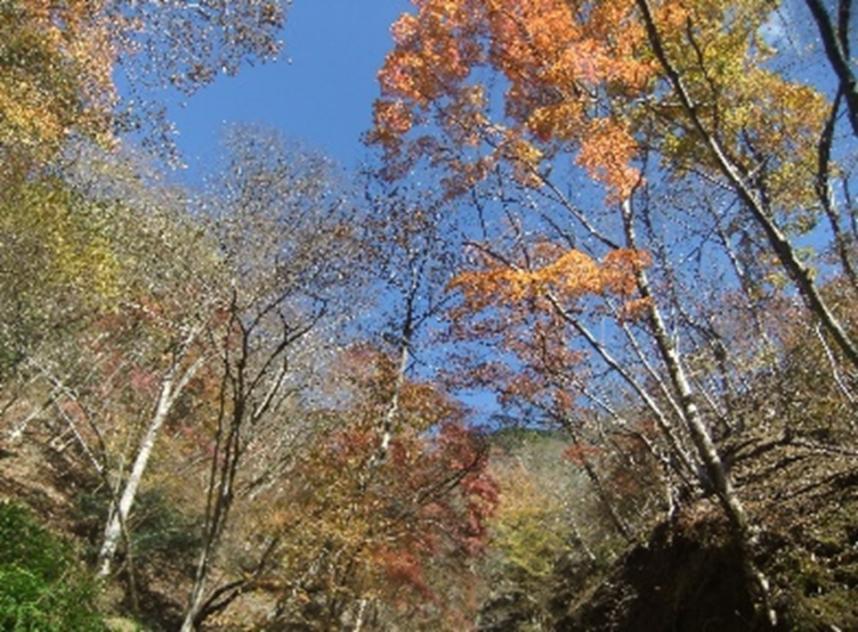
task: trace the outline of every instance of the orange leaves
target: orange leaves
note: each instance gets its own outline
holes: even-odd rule
[[[536,70],[546,62],[550,64],[557,60],[569,43],[579,37],[580,33],[569,5],[561,0],[526,0],[522,1],[500,0],[488,0],[483,3],[488,30],[492,37],[491,58],[495,65],[514,81]]]
[[[650,255],[644,251],[625,249],[618,249],[612,251],[605,257],[602,270],[602,277],[605,288],[612,293],[622,297],[630,297],[636,289],[635,273],[651,265],[652,261]]]
[[[513,132],[507,132],[503,142],[495,153],[505,158],[513,165],[515,177],[522,185],[537,187],[541,184],[538,175],[538,168],[543,156],[540,150],[521,136]]]
[[[379,75],[383,101],[399,100],[399,107],[411,112],[411,125],[392,125],[380,119],[369,139],[384,146],[389,161],[403,156],[390,150],[407,144],[409,159],[424,158],[450,172],[475,163],[474,148],[512,166],[518,182],[537,188],[543,183],[535,175],[553,155],[570,154],[591,178],[606,188],[611,203],[628,198],[640,176],[634,164],[645,145],[661,153],[670,172],[683,174],[689,162],[712,170],[709,148],[700,142],[678,104],[650,47],[634,0],[415,0],[415,13],[403,16],[393,26],[395,45]],[[654,20],[691,96],[700,106],[699,116],[733,153],[754,164],[758,154],[769,155],[770,192],[786,205],[804,204],[814,192],[799,175],[813,168],[814,145],[828,108],[817,92],[762,68],[770,49],[759,44],[759,30],[771,14],[772,5],[758,0],[697,0],[690,2],[667,0],[653,4]],[[505,90],[501,100],[490,99],[475,110],[480,116],[460,116],[463,92],[498,86]],[[451,194],[462,193],[480,172],[473,169],[464,180],[451,175]]]
[[[650,297],[634,299],[625,302],[620,308],[619,319],[627,321],[636,321],[646,316],[651,310],[653,303]]]
[[[585,114],[584,105],[578,101],[564,101],[559,103],[535,108],[530,115],[527,121],[528,128],[540,141],[545,142],[555,139],[562,141],[573,141],[582,134],[582,123]]]
[[[373,106],[374,122],[378,142],[391,143],[411,129],[413,121],[411,112],[401,100],[393,101],[378,100]]]
[[[42,161],[50,157],[73,129],[99,140],[107,140],[111,131],[107,114],[116,101],[112,77],[115,53],[111,40],[110,23],[104,16],[102,2],[13,2],[4,2],[0,10],[0,135],[0,161],[16,159]]]
[[[600,264],[587,255],[577,250],[568,250],[541,267],[528,269],[490,262],[483,269],[462,272],[450,283],[450,289],[461,290],[470,309],[475,311],[496,303],[516,304],[526,299],[538,299],[549,291],[561,299],[572,300],[588,295],[607,293],[623,296],[630,296],[636,287],[635,272],[650,264],[650,258],[645,252],[621,249],[609,253]]]
[[[470,47],[460,40],[456,27],[460,25],[464,13],[457,2],[449,0],[427,0],[420,3],[418,16],[405,15],[395,22],[392,28],[396,49],[390,53],[379,73],[379,81],[385,95],[408,99],[422,106],[441,95],[449,84],[467,76],[473,61],[468,54]]]
[[[576,161],[596,180],[606,185],[613,201],[620,201],[629,197],[640,177],[639,171],[629,165],[637,152],[637,145],[626,126],[612,119],[598,118],[590,121],[587,126],[586,142],[582,143],[580,152]]]
[[[552,244],[541,244],[533,249],[528,267],[486,258],[481,267],[461,273],[450,283],[449,290],[460,291],[463,301],[451,314],[455,335],[462,339],[494,339],[498,348],[511,353],[524,368],[514,375],[491,365],[485,376],[475,375],[476,384],[485,379],[504,386],[499,388],[503,403],[540,400],[553,408],[572,409],[575,403],[545,381],[545,375],[562,375],[581,363],[584,355],[571,344],[570,335],[577,336],[579,332],[569,328],[565,315],[558,311],[594,307],[595,297],[610,296],[620,299],[619,312],[614,315],[622,320],[635,320],[648,315],[651,302],[637,294],[637,274],[651,262],[648,253],[625,249],[614,250],[599,261],[577,250],[560,250]]]
[[[384,92],[420,103],[428,102],[436,93],[435,83],[431,69],[427,67],[426,61],[417,52],[407,51],[396,51],[389,56],[378,77]]]
[[[580,151],[579,162],[618,199],[627,196],[637,178],[637,171],[629,166],[637,149],[628,127],[611,118],[593,118],[600,91],[638,95],[654,72],[653,64],[640,54],[646,34],[635,17],[632,0],[607,0],[592,7],[561,0],[416,0],[417,13],[403,15],[392,27],[395,46],[379,74],[383,103],[395,100],[414,115],[435,108],[444,133],[459,147],[477,146],[476,138],[490,138],[494,156],[513,165],[517,179],[527,186],[539,187],[542,183],[534,175],[545,157],[529,136],[543,143],[561,141]],[[504,101],[504,121],[490,119],[481,102],[478,116],[464,117],[450,110],[460,109],[464,93],[485,90],[481,79],[486,69],[501,75],[507,86]],[[369,138],[389,148],[396,145],[413,126],[392,125],[377,116],[375,131]],[[448,169],[455,170],[460,161],[444,159]]]
[[[541,285],[556,287],[563,296],[571,297],[587,294],[597,294],[602,292],[604,284],[602,277],[602,272],[596,262],[588,256],[578,250],[570,250],[553,262],[537,271],[534,275],[536,281]]]
[[[414,40],[418,33],[419,27],[419,23],[416,17],[411,14],[404,13],[399,17],[391,27],[391,33],[396,44],[400,46],[405,46]]]
[[[610,0],[586,8],[561,0],[529,0],[525,2],[505,0],[488,0],[490,29],[493,44],[492,58],[498,68],[504,72],[509,80],[530,88],[517,91],[522,94],[533,93],[533,88],[558,90],[565,100],[579,99],[584,96],[576,88],[594,88],[609,81],[638,85],[641,77],[649,74],[648,65],[635,58],[632,54],[642,45],[644,33],[638,22],[631,18],[634,4],[628,0]]]

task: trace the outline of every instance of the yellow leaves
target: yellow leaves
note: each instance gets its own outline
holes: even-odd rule
[[[773,70],[778,65],[768,64],[773,50],[760,44],[761,30],[770,18],[775,5],[759,0],[695,0],[695,2],[663,2],[656,10],[656,17],[667,53],[697,107],[697,113],[704,125],[743,167],[766,178],[767,194],[774,204],[788,211],[795,206],[812,204],[815,147],[828,109],[827,101],[815,90]],[[688,165],[712,173],[719,173],[719,166],[701,137],[692,131],[693,126],[675,96],[668,93],[655,104],[659,117],[666,126],[653,140],[663,155],[663,165],[674,174],[684,177]],[[646,107],[631,115],[638,126],[652,124],[652,108]]]
[[[787,82],[773,73],[759,71],[748,74],[754,90],[759,96],[755,101],[755,107],[749,109],[745,129],[752,130],[755,151],[771,157],[771,195],[787,206],[810,204],[813,195],[812,180],[809,176],[815,173],[817,156],[817,142],[825,121],[829,107],[824,97],[818,92],[810,87]]]
[[[561,249],[547,242],[533,247],[527,266],[486,258],[479,267],[458,274],[449,285],[449,290],[458,292],[463,300],[450,314],[456,334],[464,339],[493,339],[499,347],[515,356],[528,369],[513,378],[498,372],[488,378],[503,384],[501,401],[550,401],[552,406],[567,409],[574,406],[574,401],[555,389],[546,387],[545,375],[559,375],[582,363],[582,354],[571,345],[570,337],[580,333],[569,325],[568,314],[590,309],[603,314],[611,313],[619,321],[632,321],[648,317],[653,304],[638,293],[637,275],[652,262],[646,252],[623,249],[614,250],[599,261],[578,250]],[[600,297],[607,297],[602,305],[598,305]]]
[[[41,94],[34,85],[24,80],[18,81],[0,81],[0,119],[2,123],[0,130],[0,143],[7,145],[18,143],[32,148],[37,151],[41,148],[54,147],[57,141],[64,135],[65,127],[61,118],[62,114],[56,108],[46,107]]]
[[[0,168],[11,160],[20,165],[15,170],[25,172],[45,164],[73,133],[108,146],[113,141],[118,95],[114,80],[116,66],[121,58],[126,75],[131,81],[145,80],[147,84],[170,84],[188,93],[211,80],[222,69],[233,73],[249,58],[270,58],[278,51],[276,32],[282,24],[280,0],[214,0],[192,10],[181,2],[151,2],[92,0],[3,0],[0,4],[0,93],[6,96],[0,107]],[[156,123],[144,119],[129,101],[123,115],[145,128]]]
[[[719,102],[712,104],[708,84],[698,77],[699,83],[687,82],[698,93],[697,100],[708,104],[700,109],[700,115],[709,129],[717,130],[722,143],[751,170],[764,167],[762,172],[767,179],[767,194],[773,202],[786,210],[801,206],[812,206],[814,202],[814,175],[816,171],[817,149],[816,145],[829,109],[826,99],[813,88],[788,81],[776,73],[759,68],[743,68],[717,79],[725,84],[719,88]],[[718,172],[719,167],[697,135],[683,131],[676,134],[666,134],[661,144],[664,162],[674,173],[683,174],[683,169],[675,165],[694,164],[711,172]],[[681,120],[684,114],[662,110],[670,116]],[[766,165],[759,164],[762,156]]]
[[[74,286],[90,294],[91,298],[110,299],[118,290],[121,266],[100,223],[101,210],[87,205],[68,192],[46,185],[32,185],[8,197],[0,209],[0,232],[6,239],[5,247],[13,252],[19,249],[37,265],[46,276],[42,283],[61,286]]]
[[[535,578],[543,578],[552,572],[558,555],[563,551],[565,545],[563,507],[557,498],[546,493],[538,478],[519,463],[495,472],[501,488],[500,502],[492,521],[493,544],[504,555],[505,561]]]

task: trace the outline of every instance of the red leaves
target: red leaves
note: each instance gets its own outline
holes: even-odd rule
[[[339,385],[345,386],[341,409],[330,412],[331,429],[318,433],[313,448],[284,484],[293,489],[285,510],[296,516],[314,516],[300,537],[307,543],[297,547],[298,554],[313,559],[313,550],[333,548],[348,552],[341,557],[358,561],[355,579],[361,594],[374,593],[414,614],[430,603],[433,616],[458,606],[437,601],[435,584],[468,572],[470,558],[482,552],[487,540],[487,520],[497,504],[499,489],[487,470],[487,452],[479,434],[463,425],[461,408],[433,383],[405,381],[400,391],[394,433],[383,460],[377,460],[380,440],[379,423],[387,412],[397,368],[391,357],[369,344],[349,348],[342,359]]]
[[[418,592],[423,599],[434,600],[434,595],[428,586],[423,576],[423,565],[414,555],[406,551],[392,550],[382,548],[377,554],[377,558],[381,563],[389,581],[396,585],[404,585]]]
[[[564,457],[576,465],[581,466],[599,457],[604,448],[588,443],[579,441],[572,444],[564,451]]]
[[[159,376],[156,372],[139,367],[133,367],[130,372],[129,381],[131,388],[135,391],[144,396],[150,396],[154,394],[159,383]]]

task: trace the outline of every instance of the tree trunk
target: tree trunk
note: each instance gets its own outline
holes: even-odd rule
[[[118,503],[113,499],[98,558],[98,577],[107,577],[110,572],[113,559],[136,496],[142,478],[146,470],[161,429],[178,395],[185,387],[203,363],[203,358],[200,358],[187,369],[176,384],[175,380],[179,359],[174,363],[168,371],[162,382],[154,414],[138,449],[132,469],[120,495]]]
[[[646,272],[639,267],[636,271],[637,286],[642,297],[648,299],[651,324],[656,345],[670,376],[671,382],[679,396],[689,434],[708,475],[708,482],[713,488],[732,526],[737,540],[743,551],[743,561],[746,573],[757,591],[760,604],[770,624],[774,627],[777,623],[777,616],[770,604],[769,583],[767,579],[752,561],[752,550],[758,536],[750,522],[744,507],[735,490],[710,433],[695,401],[694,394],[679,355],[677,347],[671,339],[657,302],[651,290]],[[637,249],[631,199],[626,199],[621,206],[628,248]]]
[[[139,447],[132,469],[124,486],[118,503],[113,501],[105,529],[101,548],[98,557],[99,563],[98,577],[105,577],[109,575],[113,558],[122,535],[122,525],[126,523],[140,483],[147,466],[162,426],[170,410],[172,402],[173,377],[172,372],[162,382],[155,412]]]

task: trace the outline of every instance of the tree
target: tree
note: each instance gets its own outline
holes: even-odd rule
[[[270,620],[281,625],[376,627],[406,621],[414,629],[431,629],[469,620],[473,604],[457,585],[485,544],[487,520],[496,502],[497,489],[489,473],[486,446],[481,436],[462,425],[462,409],[429,383],[406,380],[400,384],[396,427],[383,461],[378,459],[378,420],[388,412],[399,359],[365,344],[352,347],[340,359],[337,379],[344,391],[341,406],[320,413],[329,420],[319,426],[319,434],[291,472],[286,493],[275,500],[274,522],[282,535],[273,555],[280,562],[263,585],[278,599]]]
[[[206,334],[218,360],[217,383],[214,389],[214,419],[210,422],[211,440],[206,487],[202,545],[182,630],[196,629],[222,596],[219,586],[207,596],[209,574],[229,523],[232,506],[242,490],[242,475],[259,438],[267,436],[266,429],[278,426],[284,401],[308,388],[300,357],[323,353],[324,337],[315,333],[318,328],[335,327],[344,314],[336,309],[346,295],[347,272],[354,245],[347,219],[351,210],[345,190],[337,188],[329,163],[317,155],[290,153],[281,138],[265,132],[237,129],[228,141],[231,151],[224,175],[213,185],[218,197],[211,208],[212,232],[219,244],[225,271],[221,287],[226,293],[222,322]],[[291,429],[279,428],[284,437]]]
[[[49,322],[72,321],[58,326],[55,333],[73,341],[64,345],[53,338],[42,340],[19,331],[19,374],[46,381],[50,391],[45,404],[28,415],[25,422],[47,407],[59,408],[98,475],[112,493],[99,556],[100,576],[107,576],[157,440],[177,400],[207,358],[201,343],[203,329],[216,312],[211,288],[217,276],[211,240],[207,242],[182,208],[183,200],[151,182],[142,191],[138,183],[144,172],[131,160],[92,153],[88,166],[67,174],[59,191],[75,191],[35,200],[35,207],[13,207],[28,212],[29,220],[9,213],[10,257],[18,256],[16,280],[26,285],[17,290],[23,304]],[[30,243],[28,232],[39,234],[55,261],[42,268],[46,278],[20,278],[22,256],[16,245]],[[27,423],[16,424],[9,436],[15,441],[22,440]],[[169,249],[178,259],[153,259],[148,253]],[[140,441],[135,453],[129,453],[129,444]],[[40,189],[36,184],[27,184],[25,190]],[[126,472],[125,461],[133,462]]]
[[[91,139],[102,145],[116,141],[115,132],[153,124],[153,104],[136,111],[145,90],[123,100],[114,82],[118,71],[123,70],[135,92],[145,86],[170,85],[188,94],[213,80],[220,71],[233,74],[247,61],[273,58],[279,50],[277,35],[283,23],[283,6],[276,1],[209,2],[191,5],[181,2],[150,4],[131,1],[112,2],[75,0],[68,2],[5,0],[0,6],[0,139],[1,176],[25,173],[55,156],[66,141],[75,136]]]
[[[0,331],[0,385],[6,383],[40,343],[52,337],[52,330],[68,332],[84,312],[104,306],[116,296],[123,274],[111,232],[110,220],[113,210],[81,193],[57,178],[40,182],[22,183],[5,187],[0,197],[0,234],[3,240],[2,259],[4,272],[0,278],[0,291],[3,295],[2,324]]]
[[[858,347],[818,290],[811,273],[774,217],[810,200],[815,187],[810,175],[824,134],[827,105],[818,92],[762,67],[771,54],[756,35],[772,9],[766,2],[744,2],[733,16],[721,2],[700,2],[685,8],[668,2],[654,9],[646,3],[609,2],[592,11],[558,0],[529,2],[519,6],[501,2],[421,3],[417,16],[405,14],[393,28],[396,45],[380,73],[383,98],[376,103],[376,127],[369,140],[384,146],[391,169],[396,172],[425,154],[449,170],[452,178],[465,183],[483,178],[499,160],[513,163],[518,177],[535,185],[545,185],[543,164],[566,152],[597,181],[605,185],[614,201],[627,198],[636,186],[640,171],[634,164],[650,146],[660,154],[665,172],[681,176],[696,168],[730,186],[811,309],[852,364],[858,366]],[[498,113],[477,68],[499,75],[507,82],[503,112]],[[416,135],[435,110],[440,132]],[[766,107],[769,98],[776,98],[776,108]]]
[[[482,563],[491,590],[481,608],[479,620],[480,629],[507,629],[529,625],[537,629],[549,627],[551,620],[546,610],[556,590],[555,571],[564,560],[577,558],[577,552],[584,552],[587,560],[592,560],[593,553],[575,530],[577,508],[568,488],[557,484],[558,479],[571,483],[570,469],[549,446],[553,437],[544,437],[535,432],[511,432],[501,440],[503,453],[493,455],[491,469],[498,481],[500,493],[497,510],[490,520],[490,542],[486,559]]]
[[[485,233],[476,245],[484,258],[452,284],[465,295],[464,312],[482,314],[475,331],[505,338],[518,359],[573,402],[584,397],[621,424],[616,401],[602,397],[577,373],[606,371],[633,394],[658,424],[665,445],[653,445],[652,454],[679,480],[717,495],[744,552],[748,578],[764,614],[774,622],[767,580],[753,564],[757,533],[719,452],[714,426],[732,427],[727,381],[715,388],[698,380],[691,369],[693,345],[698,341],[723,362],[735,363],[711,308],[699,304],[689,289],[693,274],[677,238],[691,227],[712,221],[700,211],[711,210],[722,239],[716,250],[704,236],[697,256],[718,271],[730,261],[747,297],[754,297],[732,241],[738,234],[769,254],[765,266],[784,272],[847,364],[858,368],[856,341],[789,237],[807,230],[822,209],[827,214],[843,271],[853,268],[841,234],[842,213],[830,188],[831,150],[838,98],[832,108],[814,87],[797,82],[778,64],[787,62],[759,34],[773,7],[761,2],[629,3],[508,2],[487,0],[474,2],[421,2],[393,26],[395,45],[379,74],[382,96],[375,106],[376,125],[368,140],[384,148],[388,178],[400,175],[423,159],[443,172],[450,197],[469,191],[508,226]],[[677,196],[690,190],[703,205],[672,214],[650,195],[666,188]],[[564,178],[586,190],[584,175],[606,189],[604,204],[564,193]],[[528,341],[535,332],[556,362],[532,362],[541,346]],[[782,225],[796,217],[806,217],[805,228],[796,220],[788,230]],[[587,322],[602,320],[601,336]],[[523,323],[542,322],[539,330]]]

